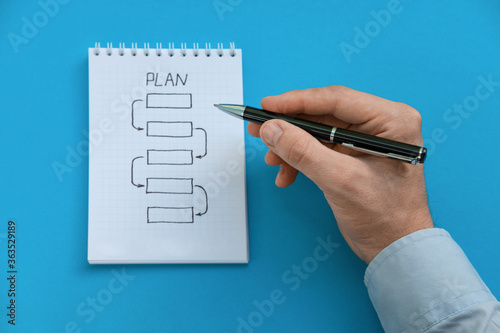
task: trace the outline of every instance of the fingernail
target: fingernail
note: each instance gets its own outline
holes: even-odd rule
[[[277,141],[283,132],[283,130],[278,125],[273,122],[264,126],[262,129],[261,138],[267,143],[272,146],[276,146]]]

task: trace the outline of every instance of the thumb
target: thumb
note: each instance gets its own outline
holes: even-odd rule
[[[335,174],[339,174],[349,164],[349,156],[339,153],[328,148],[322,144],[315,138],[303,130],[283,120],[271,120],[266,122],[261,126],[260,135],[266,145],[275,153],[290,165],[304,174],[318,185],[326,179],[332,180],[331,170],[336,170]]]

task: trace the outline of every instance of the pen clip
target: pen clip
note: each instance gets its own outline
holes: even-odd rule
[[[411,157],[393,153],[384,153],[367,149],[363,148],[357,147],[350,143],[342,143],[342,146],[345,146],[351,149],[373,155],[386,157],[409,163],[415,166],[418,162],[418,158],[416,157]]]

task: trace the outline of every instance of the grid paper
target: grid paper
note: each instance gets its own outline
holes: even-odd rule
[[[171,57],[165,49],[159,57],[153,48],[147,57],[140,48],[135,56],[126,48],[121,56],[118,48],[110,49],[111,56],[103,48],[97,56],[93,47],[89,51],[89,143],[91,148],[89,167],[89,216],[88,259],[91,264],[122,263],[248,263],[248,241],[245,178],[245,159],[243,122],[216,109],[213,104],[222,103],[243,104],[241,50],[236,49],[233,57],[226,48],[221,56],[213,49],[208,57],[202,49],[196,57],[190,48],[182,55],[180,49],[174,49]]]

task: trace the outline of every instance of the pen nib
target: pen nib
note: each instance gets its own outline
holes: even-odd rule
[[[215,104],[216,107],[220,110],[226,113],[239,118],[243,117],[245,109],[245,107],[240,105],[226,104]]]

